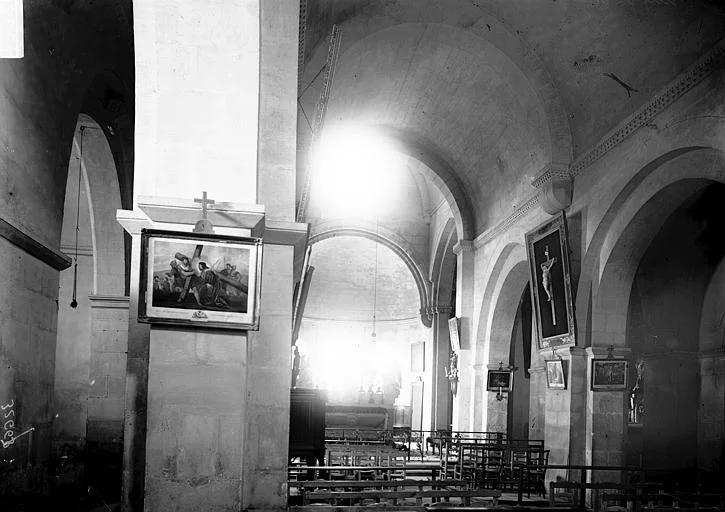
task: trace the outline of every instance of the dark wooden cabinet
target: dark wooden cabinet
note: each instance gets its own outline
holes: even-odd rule
[[[290,460],[297,457],[301,458],[309,465],[323,465],[325,455],[325,427],[326,395],[325,390],[292,388],[291,393],[290,416],[289,456]]]

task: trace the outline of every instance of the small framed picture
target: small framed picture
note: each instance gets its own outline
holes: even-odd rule
[[[140,275],[139,322],[249,330],[257,330],[259,325],[259,315],[262,239],[242,237],[156,230],[141,230],[141,270]]]
[[[566,361],[559,359],[554,360],[545,360],[546,365],[547,387],[551,389],[566,389]]]
[[[623,359],[613,359],[593,359],[591,370],[591,389],[596,391],[599,390],[623,390],[627,389],[628,361]]]
[[[488,370],[487,385],[487,391],[511,391],[513,382],[513,372],[508,370]]]

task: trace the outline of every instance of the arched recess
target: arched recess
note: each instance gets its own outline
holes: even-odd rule
[[[671,212],[691,195],[714,181],[725,182],[725,159],[721,151],[705,148],[683,148],[668,153],[657,159],[640,172],[619,196],[606,215],[591,244],[584,261],[577,299],[579,325],[584,327],[584,342],[593,346],[624,346],[628,301],[635,272],[643,254]],[[587,308],[586,299],[591,291],[591,315],[586,317]]]
[[[636,190],[644,191],[648,189],[642,186],[643,182],[664,165],[670,161],[688,153],[707,149],[699,146],[691,146],[672,150],[654,159],[635,174],[614,200],[594,232],[582,261],[580,276],[577,288],[575,313],[577,318],[578,332],[578,346],[591,346],[592,301],[595,290],[598,286],[601,264],[601,252],[605,238],[613,239],[611,228],[617,222],[621,225],[623,221],[621,214],[625,204],[633,195]],[[653,194],[662,185],[658,185],[652,190]],[[620,221],[616,220],[619,215]],[[618,231],[622,232],[621,226]],[[629,217],[634,214],[630,212]]]
[[[430,307],[431,303],[430,296],[430,282],[425,277],[420,267],[416,262],[410,251],[405,248],[405,242],[396,235],[381,228],[376,230],[365,227],[331,227],[310,235],[309,244],[313,245],[323,240],[339,236],[357,236],[369,239],[387,247],[400,257],[410,271],[415,282],[419,294],[420,306],[419,310],[422,323],[427,327],[431,327]]]
[[[126,335],[128,327],[128,301],[124,293],[126,279],[123,230],[115,218],[116,210],[122,207],[116,167],[105,133],[94,119],[82,113],[78,119],[68,166],[61,244],[61,249],[74,259],[74,266],[60,274],[58,296],[58,325],[55,360],[53,444],[55,455],[68,457],[73,464],[84,465],[88,480],[109,502],[119,498],[126,366]],[[71,301],[75,295],[75,308]]]
[[[81,102],[81,111],[93,119],[98,129],[102,130],[114,162],[121,208],[132,209],[133,193],[134,137],[134,103],[133,90],[114,71],[99,71],[88,84]],[[128,295],[130,272],[130,254],[131,246],[130,235],[124,232],[122,249],[124,257],[122,264],[126,275],[124,291]]]
[[[507,262],[494,295],[494,304],[490,318],[488,367],[495,368],[502,364],[504,368],[510,365],[511,340],[522,295],[529,280],[528,264],[525,259],[521,260],[522,252],[522,246],[516,246],[520,250],[515,250],[512,254],[513,258]],[[488,431],[507,432],[508,428],[508,416],[512,398],[510,393],[505,400],[497,400],[495,393],[487,393],[487,422],[484,426]],[[519,382],[516,374],[513,386],[526,385],[526,381]],[[523,374],[523,362],[519,366],[519,374]]]
[[[449,381],[445,373],[444,368],[449,365],[449,361],[451,348],[449,330],[447,323],[448,318],[454,317],[456,313],[455,306],[457,259],[453,249],[458,241],[455,223],[454,219],[449,219],[443,228],[435,245],[435,250],[431,272],[434,323],[433,342],[433,370],[432,419],[433,429],[449,429],[452,422],[452,395]]]
[[[426,178],[431,181],[442,194],[452,212],[459,240],[467,240],[475,238],[475,225],[471,200],[463,185],[451,165],[442,158],[434,143],[423,136],[387,125],[377,125],[373,128],[386,137],[394,149],[418,161],[422,164],[420,168]]]
[[[475,366],[476,371],[473,398],[473,428],[477,430],[485,430],[492,426],[505,430],[507,410],[500,404],[492,404],[487,392],[485,379],[489,365],[498,367],[498,363],[508,361],[512,328],[522,291],[528,281],[528,271],[526,265],[526,251],[522,244],[512,242],[503,247],[489,273],[490,278],[484,291],[476,337]]]
[[[672,246],[660,247],[674,214],[679,212],[714,183],[725,183],[725,157],[721,151],[709,148],[689,147],[672,151],[653,161],[639,172],[617,197],[595,234],[584,261],[577,301],[580,338],[582,343],[590,346],[592,357],[606,357],[606,348],[612,346],[620,350],[614,356],[637,358],[643,347],[642,337],[652,337],[652,330],[647,334],[632,328],[642,304],[648,303],[651,310],[663,311],[664,305],[651,306],[652,300],[666,300],[637,290],[645,283],[657,282],[666,288],[672,288],[678,279],[692,268],[670,268],[669,273],[660,275],[655,281],[648,275],[649,281],[637,280],[639,275],[649,270],[649,263],[666,261],[668,254],[652,254],[653,242],[665,253]],[[630,394],[588,392],[589,411],[586,423],[587,441],[586,462],[595,464],[603,462],[602,453],[618,454],[623,460],[631,446],[627,439],[634,439],[642,430],[628,427],[628,406],[625,397]],[[674,343],[650,352],[670,362],[678,358],[703,356]],[[685,378],[693,380],[698,373],[691,361],[683,364],[680,372],[683,382],[675,391],[685,387]],[[665,436],[652,432],[644,438],[661,441]],[[694,404],[700,399],[695,393],[687,399]],[[682,416],[694,418],[695,413],[690,411]],[[697,431],[696,420],[692,420],[690,427]],[[597,439],[589,438],[594,431],[600,435]],[[661,418],[657,423],[661,426],[669,423]],[[632,369],[629,379],[635,379],[637,375]],[[667,372],[678,372],[668,365]],[[702,299],[689,296],[690,302]],[[673,254],[677,253],[678,247],[672,247]]]

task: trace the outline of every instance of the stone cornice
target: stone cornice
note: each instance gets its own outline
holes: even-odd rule
[[[72,259],[62,252],[43,243],[37,240],[11,224],[0,218],[0,236],[27,253],[50,266],[54,269],[60,271],[72,266]]]
[[[477,249],[485,245],[498,236],[506,231],[522,217],[535,207],[539,203],[540,193],[537,191],[531,196],[508,217],[496,225],[480,234],[474,241],[474,246]]]
[[[571,179],[583,174],[586,169],[615,147],[628,138],[639,128],[646,124],[707,77],[715,70],[721,67],[725,61],[725,41],[718,44],[656,94],[648,103],[641,107],[611,130],[591,149],[575,160],[569,168],[567,173]],[[480,248],[506,231],[538,203],[540,194],[538,190],[508,217],[477,236],[474,241],[476,249]],[[547,172],[549,165],[543,171],[539,173],[532,183],[535,187],[540,182],[544,182],[553,176]]]
[[[561,179],[570,180],[571,176],[569,172],[568,164],[552,162],[541,170],[532,181],[531,185],[536,188],[540,187],[545,183],[553,179]]]
[[[456,243],[452,249],[455,255],[459,255],[463,253],[470,252],[474,249],[473,241],[469,240],[461,240]]]
[[[114,309],[128,309],[129,305],[129,296],[98,295],[88,295],[91,308]]]

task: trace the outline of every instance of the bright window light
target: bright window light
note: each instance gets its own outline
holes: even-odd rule
[[[405,166],[404,157],[398,152],[381,136],[367,128],[346,126],[333,129],[323,135],[312,161],[314,174],[313,189],[315,200],[323,210],[325,216],[372,218],[378,216],[396,200],[400,191],[400,176]]]
[[[23,10],[23,4],[22,0],[0,0],[0,58],[22,58],[24,54]]]

